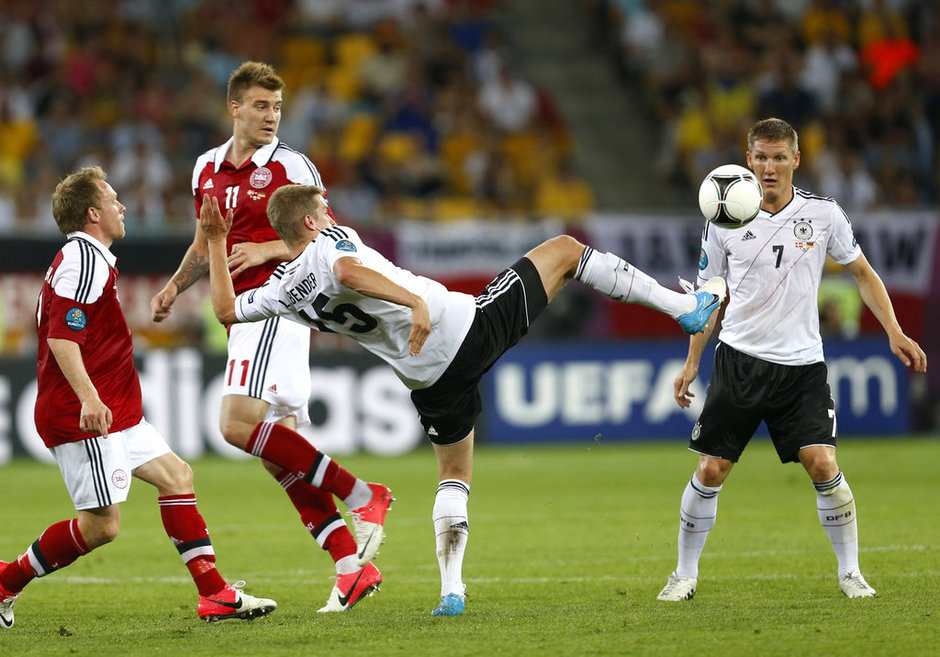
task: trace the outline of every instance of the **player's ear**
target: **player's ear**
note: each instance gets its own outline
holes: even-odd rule
[[[797,150],[794,156],[794,162],[793,169],[795,170],[799,167],[801,159],[801,152]]]

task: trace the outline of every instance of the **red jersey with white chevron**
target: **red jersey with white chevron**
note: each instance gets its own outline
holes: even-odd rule
[[[85,368],[103,403],[111,410],[113,419],[110,431],[117,432],[139,424],[142,418],[141,388],[133,360],[132,340],[117,294],[117,259],[100,241],[82,231],[68,234],[68,241],[58,253],[46,274],[37,310],[38,354],[38,390],[35,408],[35,425],[46,446],[50,447],[91,437],[97,434],[79,430],[81,404],[50,350],[47,340],[53,338],[69,340],[79,345]]]
[[[197,221],[205,193],[218,198],[221,211],[233,210],[233,224],[227,238],[227,249],[230,254],[233,244],[248,242],[265,242],[280,239],[269,223],[266,213],[267,203],[274,191],[285,184],[307,184],[323,187],[319,172],[306,156],[290,148],[275,138],[271,144],[259,148],[250,159],[237,165],[227,161],[225,157],[235,137],[224,144],[201,155],[195,163],[192,181]],[[279,263],[275,261],[268,261],[260,265],[248,269],[236,276],[233,281],[236,293],[259,286],[264,283]]]

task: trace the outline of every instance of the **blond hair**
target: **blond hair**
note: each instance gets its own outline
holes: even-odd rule
[[[53,215],[60,232],[67,234],[83,229],[87,222],[87,210],[92,207],[96,207],[101,199],[101,190],[97,183],[106,180],[107,175],[100,166],[83,167],[80,171],[71,174],[58,183],[52,196],[52,207]]]
[[[304,231],[301,219],[307,215],[314,215],[316,211],[316,196],[324,194],[324,189],[313,185],[296,185],[292,184],[280,187],[272,194],[267,206],[267,213],[270,224],[284,242],[291,248],[303,239]]]
[[[281,91],[285,85],[283,79],[278,75],[273,67],[265,63],[250,61],[245,61],[230,76],[227,89],[227,100],[230,104],[233,100],[239,103],[243,102],[244,93],[252,87],[258,86],[271,91]]]

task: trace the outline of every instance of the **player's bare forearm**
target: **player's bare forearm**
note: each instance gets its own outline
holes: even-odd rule
[[[176,293],[179,294],[190,287],[199,280],[209,273],[208,260],[208,248],[205,234],[199,222],[197,222],[193,241],[187,250],[177,270],[171,278],[170,283],[176,286]]]
[[[892,352],[907,366],[912,367],[919,372],[926,372],[927,358],[922,348],[904,333],[898,321],[889,295],[881,278],[870,265],[863,255],[846,267],[854,277],[863,301],[883,327],[888,337]]]
[[[238,323],[234,310],[235,304],[235,295],[232,281],[226,261],[226,244],[224,238],[220,240],[209,240],[210,287],[213,309],[218,320],[224,324]]]
[[[208,251],[208,266],[210,274],[210,290],[214,313],[222,324],[232,324],[238,321],[234,312],[235,298],[234,289],[227,262],[226,237],[231,227],[233,214],[231,210],[223,218],[216,198],[206,195],[200,211],[200,226],[205,237]]]
[[[422,299],[402,286],[395,283],[379,272],[363,265],[357,258],[345,257],[336,261],[333,269],[340,283],[363,295],[391,302],[414,309]]]
[[[170,316],[173,305],[178,295],[187,289],[208,273],[208,256],[205,241],[197,225],[195,240],[187,250],[177,270],[163,288],[151,300],[152,319],[156,322],[161,322]]]
[[[716,326],[718,311],[712,313],[704,329],[700,332],[690,336],[689,347],[686,363],[687,367],[691,365],[697,371],[700,360],[706,346]]]
[[[412,328],[408,339],[411,356],[417,355],[421,350],[431,330],[429,310],[424,299],[392,281],[379,272],[363,265],[356,257],[345,257],[335,261],[334,271],[340,283],[363,295],[387,301],[411,308],[412,312]]]
[[[91,431],[106,437],[111,423],[111,412],[101,400],[95,387],[88,374],[84,364],[80,346],[71,340],[53,338],[49,338],[47,342],[50,350],[57,364],[82,405],[80,420],[80,429],[84,431]]]
[[[718,312],[714,312],[710,318],[704,330],[699,333],[690,336],[689,349],[687,357],[682,369],[674,381],[674,399],[681,408],[688,408],[692,404],[691,400],[695,395],[688,388],[697,377],[699,364],[706,345],[718,322]]]
[[[49,338],[47,342],[57,364],[72,388],[79,400],[83,402],[90,399],[98,398],[98,393],[87,373],[78,343],[65,339]]]
[[[191,246],[187,251],[178,269],[171,278],[169,282],[176,286],[176,293],[178,294],[184,291],[206,275],[209,271],[208,254]]]

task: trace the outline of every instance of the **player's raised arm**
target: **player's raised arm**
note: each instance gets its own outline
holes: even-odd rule
[[[221,215],[218,199],[206,194],[200,212],[200,225],[207,241],[209,256],[210,288],[214,313],[222,324],[233,324],[238,322],[235,312],[235,294],[227,262],[226,237],[232,225],[233,212],[230,208],[225,216]]]

